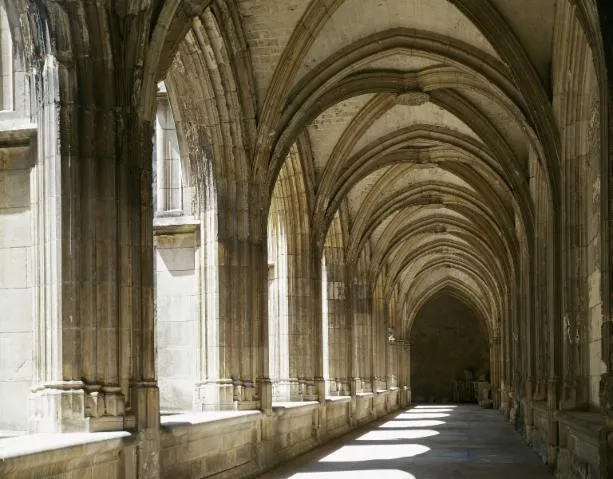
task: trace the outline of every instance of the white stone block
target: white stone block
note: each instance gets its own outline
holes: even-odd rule
[[[13,288],[27,288],[27,248],[4,248],[0,250],[0,289]]]
[[[27,401],[31,386],[31,380],[25,381],[6,381],[0,379],[0,430],[7,430],[20,431],[27,430],[28,422],[28,412]]]
[[[0,173],[0,210],[7,208],[20,208],[29,209],[30,205],[29,170],[2,170]],[[4,163],[1,161],[0,166]]]
[[[194,272],[195,266],[195,252],[194,248],[169,248],[165,249],[156,249],[156,271],[177,271]]]
[[[7,210],[7,209],[0,210],[0,248],[6,248],[27,246],[32,244],[32,234],[31,215],[29,210],[23,210],[15,208]]]
[[[0,332],[32,332],[33,310],[33,294],[31,289],[0,289]]]
[[[13,381],[18,380],[31,380],[32,376],[32,332],[16,332],[10,333],[0,332],[0,379]]]

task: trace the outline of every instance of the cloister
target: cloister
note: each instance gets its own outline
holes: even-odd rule
[[[613,3],[609,0],[0,0],[0,478],[254,478],[370,423],[426,412],[411,407],[441,409],[453,428],[464,428],[457,411],[469,411],[479,422],[464,437],[470,442],[492,427],[503,436],[515,429],[556,478],[613,478],[613,210]],[[389,464],[390,477],[417,478],[435,464],[416,460],[416,469],[408,474]],[[375,457],[376,466],[357,466],[365,474],[381,475],[389,467]],[[411,434],[401,432],[403,459],[411,465]],[[375,431],[370,454],[392,437]],[[509,457],[529,457],[505,441]],[[345,470],[314,468],[313,477]],[[466,402],[497,411],[479,413]]]

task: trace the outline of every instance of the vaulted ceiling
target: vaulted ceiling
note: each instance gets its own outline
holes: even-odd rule
[[[495,323],[518,276],[521,245],[530,240],[534,227],[534,192],[530,188],[530,177],[539,176],[545,198],[554,198],[558,187],[559,139],[551,105],[552,87],[550,78],[557,4],[562,0],[243,0],[237,3],[244,37],[231,41],[214,10],[208,9],[182,43],[168,75],[183,113],[208,107],[216,110],[218,120],[202,120],[229,129],[235,139],[232,97],[226,89],[227,104],[221,108],[210,100],[217,92],[202,92],[203,103],[194,102],[193,88],[187,88],[190,54],[206,45],[208,76],[227,75],[230,58],[240,50],[247,72],[233,64],[234,76],[251,75],[251,91],[234,84],[246,118],[253,118],[253,128],[242,129],[249,145],[245,167],[256,177],[262,175],[271,192],[291,148],[297,144],[309,207],[309,223],[316,245],[323,244],[335,219],[343,223],[346,262],[353,265],[366,255],[367,270],[375,282],[383,276],[388,294],[395,290],[407,311],[412,311],[440,289],[451,289]],[[226,47],[216,50],[223,37]]]

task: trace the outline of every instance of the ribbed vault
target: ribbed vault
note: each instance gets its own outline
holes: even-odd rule
[[[538,261],[546,261],[548,274],[557,278],[563,265],[553,260],[564,247],[560,235],[561,179],[560,160],[562,147],[556,113],[552,107],[548,65],[552,55],[556,2],[454,1],[365,2],[340,0],[325,2],[298,2],[284,25],[292,35],[282,34],[283,48],[266,58],[255,51],[253,59],[258,108],[257,130],[251,167],[252,181],[265,187],[260,197],[265,210],[290,149],[299,139],[308,167],[304,169],[309,190],[310,239],[326,266],[343,264],[344,274],[324,272],[329,284],[345,279],[344,297],[352,309],[353,337],[360,350],[366,330],[376,333],[390,327],[398,341],[408,343],[415,314],[435,293],[450,291],[484,317],[491,342],[506,336],[506,361],[510,361],[513,337],[531,327],[529,318],[534,313],[552,319],[558,314],[561,283],[536,280]],[[256,34],[262,11],[245,7],[247,38]],[[375,359],[372,367],[355,357],[361,375],[379,376]],[[539,28],[537,38],[530,33],[538,16],[549,19],[548,28]],[[538,285],[547,292],[536,302],[530,290]],[[377,345],[363,345],[365,354],[375,357]],[[372,325],[362,315],[361,308],[372,309]],[[547,260],[543,256],[542,241],[548,241]],[[357,12],[373,21],[359,21]],[[554,336],[558,342],[561,330],[554,328]]]
[[[542,166],[549,196],[543,201],[557,204],[559,140],[547,91],[542,82],[542,63],[535,67],[530,60],[550,55],[542,45],[526,51],[517,35],[510,35],[503,44],[493,28],[511,31],[512,27],[492,3],[481,9],[472,2],[441,2],[438,9],[419,1],[386,5],[396,14],[377,17],[374,22],[352,22],[352,1],[313,4],[304,11],[308,34],[297,30],[289,40],[262,104],[253,174],[272,186],[290,147],[300,135],[311,142],[315,182],[312,216],[313,238],[321,253],[333,221],[347,221],[344,256],[354,281],[372,283],[385,304],[395,299],[396,311],[387,313],[387,320],[399,339],[408,341],[415,314],[436,292],[452,290],[484,317],[491,339],[501,336],[501,324],[519,312],[510,307],[519,289],[518,277],[531,273],[522,268],[522,256],[533,254],[523,246],[533,242],[535,223],[535,199],[529,185],[531,160]],[[341,23],[357,26],[344,37],[333,34]],[[375,16],[376,4],[369,6]]]

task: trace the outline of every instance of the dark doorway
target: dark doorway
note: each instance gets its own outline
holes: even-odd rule
[[[478,383],[489,382],[489,346],[487,332],[483,322],[469,306],[449,293],[444,292],[436,295],[427,302],[417,314],[411,333],[411,389],[414,402],[477,402]]]

